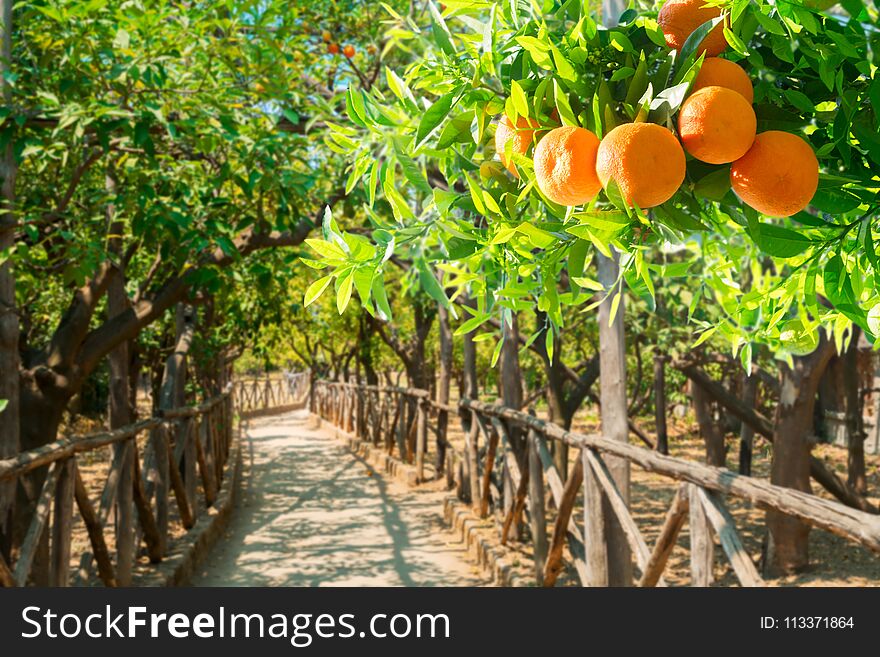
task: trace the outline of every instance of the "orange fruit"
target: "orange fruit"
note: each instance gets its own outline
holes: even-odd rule
[[[495,146],[502,163],[515,177],[520,178],[512,158],[508,158],[506,148],[510,142],[510,154],[516,153],[525,154],[532,142],[535,131],[538,125],[535,120],[524,117],[518,117],[516,129],[507,115],[504,115],[497,127],[495,135]]]
[[[691,89],[692,93],[706,87],[717,86],[733,90],[740,94],[751,104],[754,99],[754,90],[751,80],[746,72],[737,64],[729,60],[716,57],[707,57],[704,61]]]
[[[630,205],[635,204],[642,208],[649,208],[662,204],[674,195],[684,180],[686,163],[684,151],[673,133],[660,125],[649,123],[632,123],[621,125],[610,131],[601,142],[597,154],[597,175],[605,188],[612,179],[616,182],[624,198]]]
[[[810,145],[797,135],[780,131],[767,131],[757,135],[752,146],[744,156],[733,163],[730,175],[732,188],[744,203],[764,214],[775,217],[788,217],[804,209],[812,199],[818,187],[818,161]]]
[[[698,160],[712,164],[723,164],[732,162],[743,156],[748,151],[755,139],[757,125],[755,112],[742,95],[733,90],[718,86],[710,86],[699,90],[684,101],[679,114],[679,132],[684,149]]]
[[[340,49],[337,43],[330,43],[328,46],[328,52],[333,55],[335,55],[339,53]]]
[[[553,129],[538,142],[533,155],[535,175],[538,186],[548,199],[563,206],[574,206],[586,203],[595,197],[602,187],[596,172],[596,156],[600,141],[591,131],[578,127],[566,126]]]
[[[343,53],[345,57],[350,59],[354,57],[356,52],[354,46],[350,45],[346,45],[343,49]]]
[[[322,34],[322,38],[324,42],[328,43],[331,41],[332,37],[331,33],[328,31],[324,31]]]
[[[683,47],[688,37],[698,28],[706,22],[721,15],[721,9],[717,7],[704,7],[706,0],[668,0],[660,10],[657,21],[659,26],[663,32],[667,44],[671,49],[679,50]],[[708,56],[715,56],[726,50],[727,44],[723,32],[723,24],[718,24],[707,36],[700,45],[699,52],[705,51]]]

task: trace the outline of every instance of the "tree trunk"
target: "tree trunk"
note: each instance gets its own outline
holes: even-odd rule
[[[473,413],[468,411],[461,411],[459,416],[462,430],[466,437],[465,453],[461,463],[461,478],[463,497],[475,505],[479,504],[479,493],[477,459],[477,449],[478,431]],[[462,382],[460,398],[464,399],[479,400],[476,344],[472,341],[477,331],[472,331],[462,335],[462,349],[463,359]],[[464,302],[471,307],[476,306],[471,298]]]
[[[132,439],[113,445],[114,458],[118,453],[122,463],[115,506],[117,564],[116,579],[120,586],[130,585],[135,555],[135,530],[133,512],[133,498],[135,445]],[[108,412],[110,429],[116,429],[128,425],[134,420],[130,405],[129,342],[122,342],[109,353],[109,366],[110,370]],[[108,318],[113,318],[129,309],[129,301],[125,288],[125,275],[121,274],[112,278],[108,289],[107,306]],[[121,256],[122,246],[121,240],[122,226],[115,218],[115,207],[111,199],[106,208],[108,223],[108,251],[118,263]],[[106,187],[108,194],[112,196],[116,194],[117,186],[112,170],[107,172]]]
[[[451,378],[453,363],[453,339],[448,310],[444,306],[438,305],[438,322],[440,347],[439,364],[439,378],[437,385],[436,399],[439,404],[449,404]],[[441,409],[438,413],[437,424],[435,473],[438,479],[444,472],[446,456],[448,421],[448,412]]]
[[[510,323],[505,322],[503,328],[503,343],[499,359],[499,386],[501,393],[502,401],[505,406],[519,410],[522,406],[523,400],[522,373],[519,358],[519,333],[517,316],[513,314]],[[522,436],[520,431],[511,431],[509,436],[512,444],[519,455],[524,454],[524,443],[520,445]]]
[[[668,437],[666,417],[666,407],[665,358],[662,354],[655,354],[653,359],[654,379],[654,401],[656,434],[657,438],[656,443],[656,450],[662,454],[668,455]]]
[[[551,362],[544,341],[546,337],[542,336],[536,341],[547,379],[547,397],[549,416],[550,421],[566,429],[570,429],[576,407],[570,410],[565,393],[566,376],[561,365],[561,354],[562,348],[561,341],[558,336],[554,336],[554,358]],[[555,466],[563,479],[567,479],[569,468],[569,446],[559,441],[552,441],[552,452]],[[546,313],[538,312],[536,316],[538,330],[544,329],[546,321]]]
[[[740,432],[739,473],[746,476],[751,476],[751,470],[753,446],[755,431],[748,423],[742,422]],[[742,388],[743,402],[746,407],[750,409],[754,409],[757,401],[757,376],[745,372],[742,377]]]
[[[15,280],[11,262],[7,260],[0,265],[0,405],[6,404],[5,409],[0,410],[0,459],[14,456],[20,450],[19,426],[20,420],[19,367],[19,334],[20,330],[15,295]],[[15,215],[15,184],[17,169],[14,151],[14,140],[9,140],[0,159],[0,254],[14,245],[14,234],[17,221]],[[4,105],[10,108],[12,100],[12,89],[6,81],[6,74],[11,70],[11,41],[14,0],[0,0],[0,32],[0,80]],[[0,483],[0,553],[9,563],[13,540],[13,522],[16,488],[15,481]]]
[[[725,467],[726,455],[724,441],[724,435],[714,416],[712,405],[712,399],[701,386],[691,382],[690,389],[695,415],[706,450],[706,462],[710,465]]]
[[[865,459],[864,442],[867,437],[863,426],[863,411],[860,396],[859,355],[859,339],[862,332],[856,327],[853,332],[848,350],[841,358],[844,364],[844,380],[847,448],[848,484],[861,494],[866,494],[868,489]]]
[[[771,477],[771,483],[810,493],[810,461],[813,436],[814,406],[819,381],[834,352],[834,345],[823,335],[817,348],[811,355],[793,357],[793,368],[783,363],[780,367],[780,399],[775,413]],[[808,543],[810,527],[791,517],[776,511],[767,511],[768,539],[764,567],[765,575],[772,576],[800,571],[809,563]]]
[[[627,443],[629,431],[626,392],[626,357],[624,323],[625,303],[622,296],[612,321],[611,313],[613,293],[600,304],[598,317],[600,350],[600,391],[602,435],[607,438]],[[631,554],[625,534],[604,493],[601,504],[595,504],[595,495],[591,496],[594,501],[594,508],[587,518],[586,541],[604,541],[604,564],[598,559],[599,568],[604,567],[605,572],[595,572],[592,563],[587,564],[589,580],[600,585],[615,586],[630,586],[632,582],[632,567]],[[605,461],[619,491],[628,506],[630,491],[630,464],[624,459],[606,456]],[[605,290],[613,290],[618,280],[619,268],[617,256],[611,259],[597,253],[598,277]],[[595,490],[599,488],[591,468],[584,469],[586,491]]]

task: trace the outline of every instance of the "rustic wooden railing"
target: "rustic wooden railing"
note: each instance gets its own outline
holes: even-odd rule
[[[601,535],[606,513],[613,514],[625,536],[639,574],[637,581],[640,586],[665,585],[662,576],[685,520],[689,522],[692,584],[705,585],[711,581],[713,533],[718,539],[738,581],[745,586],[760,586],[764,583],[741,540],[724,498],[741,498],[765,509],[783,513],[857,543],[880,555],[880,517],[835,502],[719,468],[660,454],[648,449],[599,436],[570,432],[521,411],[465,399],[456,406],[435,404],[427,391],[340,383],[315,382],[311,410],[346,431],[393,451],[396,446],[404,460],[412,454],[418,467],[428,449],[427,429],[431,412],[457,413],[469,421],[462,455],[448,447],[446,477],[462,499],[469,500],[477,517],[494,517],[503,543],[516,534],[526,515],[534,555],[535,581],[542,586],[554,586],[562,572],[565,547],[582,585],[598,585],[609,580],[602,547],[587,537]],[[637,467],[681,482],[654,545],[649,547],[608,467],[607,459],[622,459]],[[549,442],[559,441],[580,450],[580,458],[567,478],[555,468]],[[548,487],[557,514],[548,533],[546,497]],[[584,500],[580,525],[574,511],[580,499]],[[415,419],[408,419],[406,408],[414,409]]]
[[[279,412],[294,404],[304,405],[309,389],[309,373],[285,374],[281,379],[237,382],[221,394],[197,406],[173,409],[120,429],[83,436],[68,437],[0,462],[0,482],[29,477],[41,488],[32,519],[12,565],[0,556],[0,586],[51,585],[92,584],[96,577],[106,586],[131,585],[134,566],[142,546],[150,564],[162,562],[172,538],[194,527],[199,515],[214,504],[227,471],[236,417],[245,418],[271,411]],[[91,498],[77,462],[80,455],[111,446],[112,458],[97,505]],[[76,507],[88,537],[88,547],[71,554]],[[41,553],[49,559],[35,573],[34,566]],[[78,561],[75,578],[71,576],[72,560]]]
[[[284,372],[279,376],[236,380],[234,384],[235,406],[239,413],[245,415],[259,415],[269,412],[273,413],[282,412],[287,408],[295,407],[304,403],[309,393],[310,376],[308,372]]]
[[[312,385],[311,410],[343,430],[384,448],[390,456],[396,451],[401,461],[415,465],[418,481],[425,480],[425,466],[429,450],[428,433],[431,429],[435,435],[442,430],[442,422],[431,423],[428,416],[430,411],[439,410],[427,391],[395,387],[362,385],[344,382],[317,381]]]

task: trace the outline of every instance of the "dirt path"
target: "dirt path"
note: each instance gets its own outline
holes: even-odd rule
[[[245,475],[243,497],[227,532],[192,582],[194,586],[477,586],[489,584],[483,575],[465,560],[464,549],[442,525],[442,492],[413,490],[379,475],[322,430],[316,430],[305,410],[252,422],[244,438]]]

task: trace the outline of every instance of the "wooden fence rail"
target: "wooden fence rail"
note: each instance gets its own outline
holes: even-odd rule
[[[0,461],[0,482],[29,476],[41,488],[29,526],[12,565],[0,555],[0,586],[50,585],[91,584],[96,578],[106,586],[130,585],[138,546],[142,544],[149,563],[159,563],[165,557],[172,534],[193,527],[204,509],[213,505],[225,478],[233,440],[235,420],[304,403],[309,391],[309,373],[284,374],[280,379],[235,382],[221,394],[198,405],[161,412],[156,416],[116,430],[63,439]],[[98,500],[92,500],[77,463],[78,456],[110,445],[117,445]],[[77,554],[72,554],[74,511],[78,511],[90,543]],[[49,561],[37,570],[34,565],[41,555]],[[79,563],[74,578],[70,572],[73,559]],[[171,512],[172,497],[177,513]]]
[[[601,563],[601,550],[590,551],[587,524],[605,522],[604,514],[611,513],[622,529],[634,559],[640,586],[666,585],[662,576],[685,520],[689,522],[692,584],[705,585],[711,582],[712,535],[716,536],[737,580],[744,586],[760,586],[764,583],[751,556],[744,547],[725,501],[726,496],[746,500],[764,509],[778,511],[857,543],[880,555],[880,517],[832,501],[718,468],[659,454],[652,450],[595,435],[574,433],[517,410],[465,399],[456,406],[436,404],[427,391],[322,381],[312,383],[311,410],[338,427],[393,452],[396,447],[401,459],[415,463],[422,481],[424,460],[429,448],[426,426],[438,431],[428,420],[441,412],[459,414],[467,425],[463,455],[447,449],[447,484],[455,487],[460,498],[469,501],[477,517],[494,517],[504,543],[513,535],[528,535],[533,545],[536,584],[553,587],[562,571],[565,548],[582,585],[596,585],[608,580],[607,564]],[[647,544],[608,468],[605,457],[621,458],[645,470],[681,482],[653,547]],[[581,454],[570,474],[557,472],[549,445],[554,440],[577,448]],[[547,531],[547,488],[557,511],[551,533]],[[582,525],[576,521],[575,508],[582,490]]]

